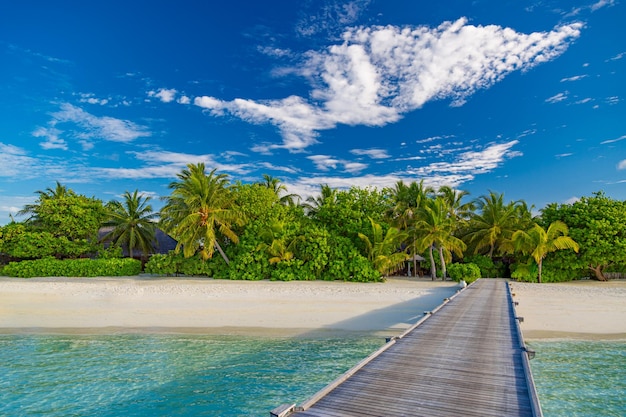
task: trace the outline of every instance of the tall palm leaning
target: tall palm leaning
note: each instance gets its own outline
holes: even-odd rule
[[[122,202],[115,200],[107,204],[108,214],[108,219],[104,224],[107,226],[113,226],[113,229],[102,238],[103,241],[110,241],[119,246],[128,248],[130,257],[132,257],[135,249],[141,249],[142,255],[146,256],[154,251],[154,247],[156,226],[154,220],[156,216],[150,203],[152,197],[146,196],[142,196],[136,189],[132,194],[127,191],[123,194],[124,201]]]
[[[212,257],[216,248],[227,264],[229,260],[219,243],[219,238],[224,237],[235,243],[239,242],[238,237],[232,229],[234,225],[243,225],[244,220],[235,203],[233,194],[228,186],[228,180],[226,174],[216,174],[215,168],[207,175],[204,163],[190,164],[177,175],[178,181],[170,182],[171,195],[166,198],[166,203],[161,212],[161,225],[172,237],[178,241],[176,252],[182,248],[185,257],[191,257],[198,252],[204,260]]]
[[[431,276],[432,280],[436,280],[436,268],[433,252],[435,247],[438,247],[442,269],[442,279],[446,278],[446,257],[450,258],[450,253],[453,252],[461,257],[463,252],[466,248],[465,242],[453,235],[454,223],[449,215],[449,208],[444,199],[440,195],[434,199],[428,199],[424,205],[420,209],[418,215],[418,219],[415,226],[418,233],[418,247],[422,250],[428,249],[431,266]]]
[[[547,231],[535,223],[528,231],[520,230],[516,231],[512,237],[512,241],[514,250],[521,252],[532,257],[538,266],[538,282],[541,283],[542,271],[542,264],[543,260],[547,254],[558,250],[571,249],[578,253],[579,249],[579,245],[568,235],[568,228],[566,224],[560,221],[555,221],[549,225]]]

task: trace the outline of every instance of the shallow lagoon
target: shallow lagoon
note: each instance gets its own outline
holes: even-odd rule
[[[36,335],[0,335],[0,415],[6,416],[166,416],[267,416],[272,408],[287,402],[300,403],[383,344],[385,340],[379,336],[270,338],[231,336],[171,335],[125,335],[62,336]],[[531,363],[545,416],[626,416],[626,342],[542,342],[529,343],[538,355]]]

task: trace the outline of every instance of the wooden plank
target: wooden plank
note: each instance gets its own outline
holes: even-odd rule
[[[333,417],[403,415],[436,417],[453,415],[476,416],[541,416],[531,375],[523,356],[524,346],[507,284],[504,280],[479,280],[445,302],[402,335],[386,345],[299,407],[290,415],[301,416]]]

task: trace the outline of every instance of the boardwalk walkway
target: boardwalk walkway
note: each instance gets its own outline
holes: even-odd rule
[[[505,280],[481,279],[469,286],[422,320],[400,338],[389,343],[299,407],[285,406],[272,411],[272,415],[305,417],[374,416],[499,416],[542,416],[508,285]]]

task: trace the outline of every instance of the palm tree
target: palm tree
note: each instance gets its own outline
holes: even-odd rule
[[[259,183],[261,185],[271,190],[275,193],[281,204],[286,205],[292,206],[296,204],[295,201],[301,198],[296,194],[286,194],[281,197],[281,193],[287,192],[287,187],[283,184],[281,184],[281,180],[275,177],[271,176],[267,174],[263,174],[263,181]]]
[[[469,195],[469,192],[464,190],[456,190],[448,186],[441,186],[439,189],[437,194],[443,198],[449,208],[450,217],[456,222],[468,220],[475,208],[475,206],[473,202],[462,203],[463,198]]]
[[[400,179],[391,191],[391,196],[393,204],[391,215],[392,223],[401,230],[407,231],[407,244],[410,249],[410,253],[413,258],[413,271],[417,274],[417,260],[416,255],[418,251],[417,244],[417,229],[414,224],[417,220],[417,213],[420,208],[425,202],[434,192],[433,188],[424,186],[423,180],[419,182],[413,182],[408,186]]]
[[[488,248],[487,256],[492,258],[495,253],[502,252],[502,244],[511,238],[518,222],[519,208],[520,202],[511,202],[507,204],[504,203],[504,195],[490,191],[489,195],[480,196],[475,202],[479,214],[472,215],[470,221],[470,231],[466,237],[470,243],[474,245],[474,254]]]
[[[579,249],[579,245],[568,235],[568,228],[566,224],[560,221],[556,221],[549,224],[547,231],[535,223],[528,231],[520,230],[516,231],[512,236],[512,240],[515,250],[522,252],[525,255],[530,255],[534,260],[538,267],[538,282],[541,283],[542,269],[542,264],[543,260],[547,254],[558,250],[571,249],[578,253]]]
[[[434,199],[429,199],[419,211],[416,228],[419,234],[418,243],[418,247],[422,250],[429,249],[429,254],[431,266],[431,276],[432,280],[436,280],[436,267],[433,252],[434,248],[438,247],[442,269],[442,279],[446,278],[446,258],[450,258],[450,253],[453,252],[460,257],[466,246],[464,242],[452,234],[454,226],[453,222],[449,215],[449,208],[442,197],[437,197]]]
[[[269,260],[269,264],[279,263],[283,261],[288,261],[294,258],[297,243],[305,239],[303,236],[297,236],[287,239],[284,235],[284,223],[277,221],[271,223],[268,228],[263,231],[260,236],[264,241],[257,246],[257,250],[264,250],[271,256]]]
[[[408,255],[404,252],[398,251],[402,243],[406,238],[406,234],[394,227],[390,227],[383,236],[383,230],[381,225],[377,223],[371,217],[369,218],[372,228],[372,240],[367,236],[362,233],[357,234],[364,241],[368,254],[368,258],[372,263],[375,269],[383,274],[387,274],[395,267],[408,259]]]
[[[237,243],[239,238],[232,229],[234,225],[241,225],[245,222],[234,202],[234,197],[228,186],[227,174],[216,174],[215,168],[207,176],[204,163],[190,164],[177,175],[178,181],[170,183],[169,187],[172,191],[161,211],[161,223],[165,231],[178,241],[177,252],[182,246],[184,256],[189,257],[199,252],[202,258],[206,260],[212,257],[216,248],[228,265],[229,261],[218,241],[220,236],[227,238],[231,241]]]
[[[37,215],[37,211],[43,201],[50,199],[60,199],[69,196],[75,196],[74,191],[63,185],[58,181],[56,181],[56,185],[54,189],[49,187],[44,190],[37,190],[34,194],[38,194],[38,198],[34,204],[25,205],[23,209],[16,213],[21,216],[26,215],[32,215],[26,222],[32,223],[36,223],[40,220]]]
[[[316,197],[311,196],[307,198],[306,202],[302,204],[309,216],[314,217],[319,211],[322,206],[326,204],[334,204],[337,199],[337,189],[333,189],[327,184],[321,184],[320,187],[320,195]]]
[[[141,249],[143,255],[145,256],[154,251],[155,227],[154,220],[156,216],[150,204],[151,197],[140,195],[136,189],[132,194],[127,191],[123,194],[124,202],[115,201],[111,201],[107,206],[109,213],[109,218],[104,224],[107,226],[113,226],[113,229],[102,238],[103,242],[109,240],[119,246],[125,246],[128,248],[130,257],[132,257],[135,248]]]

